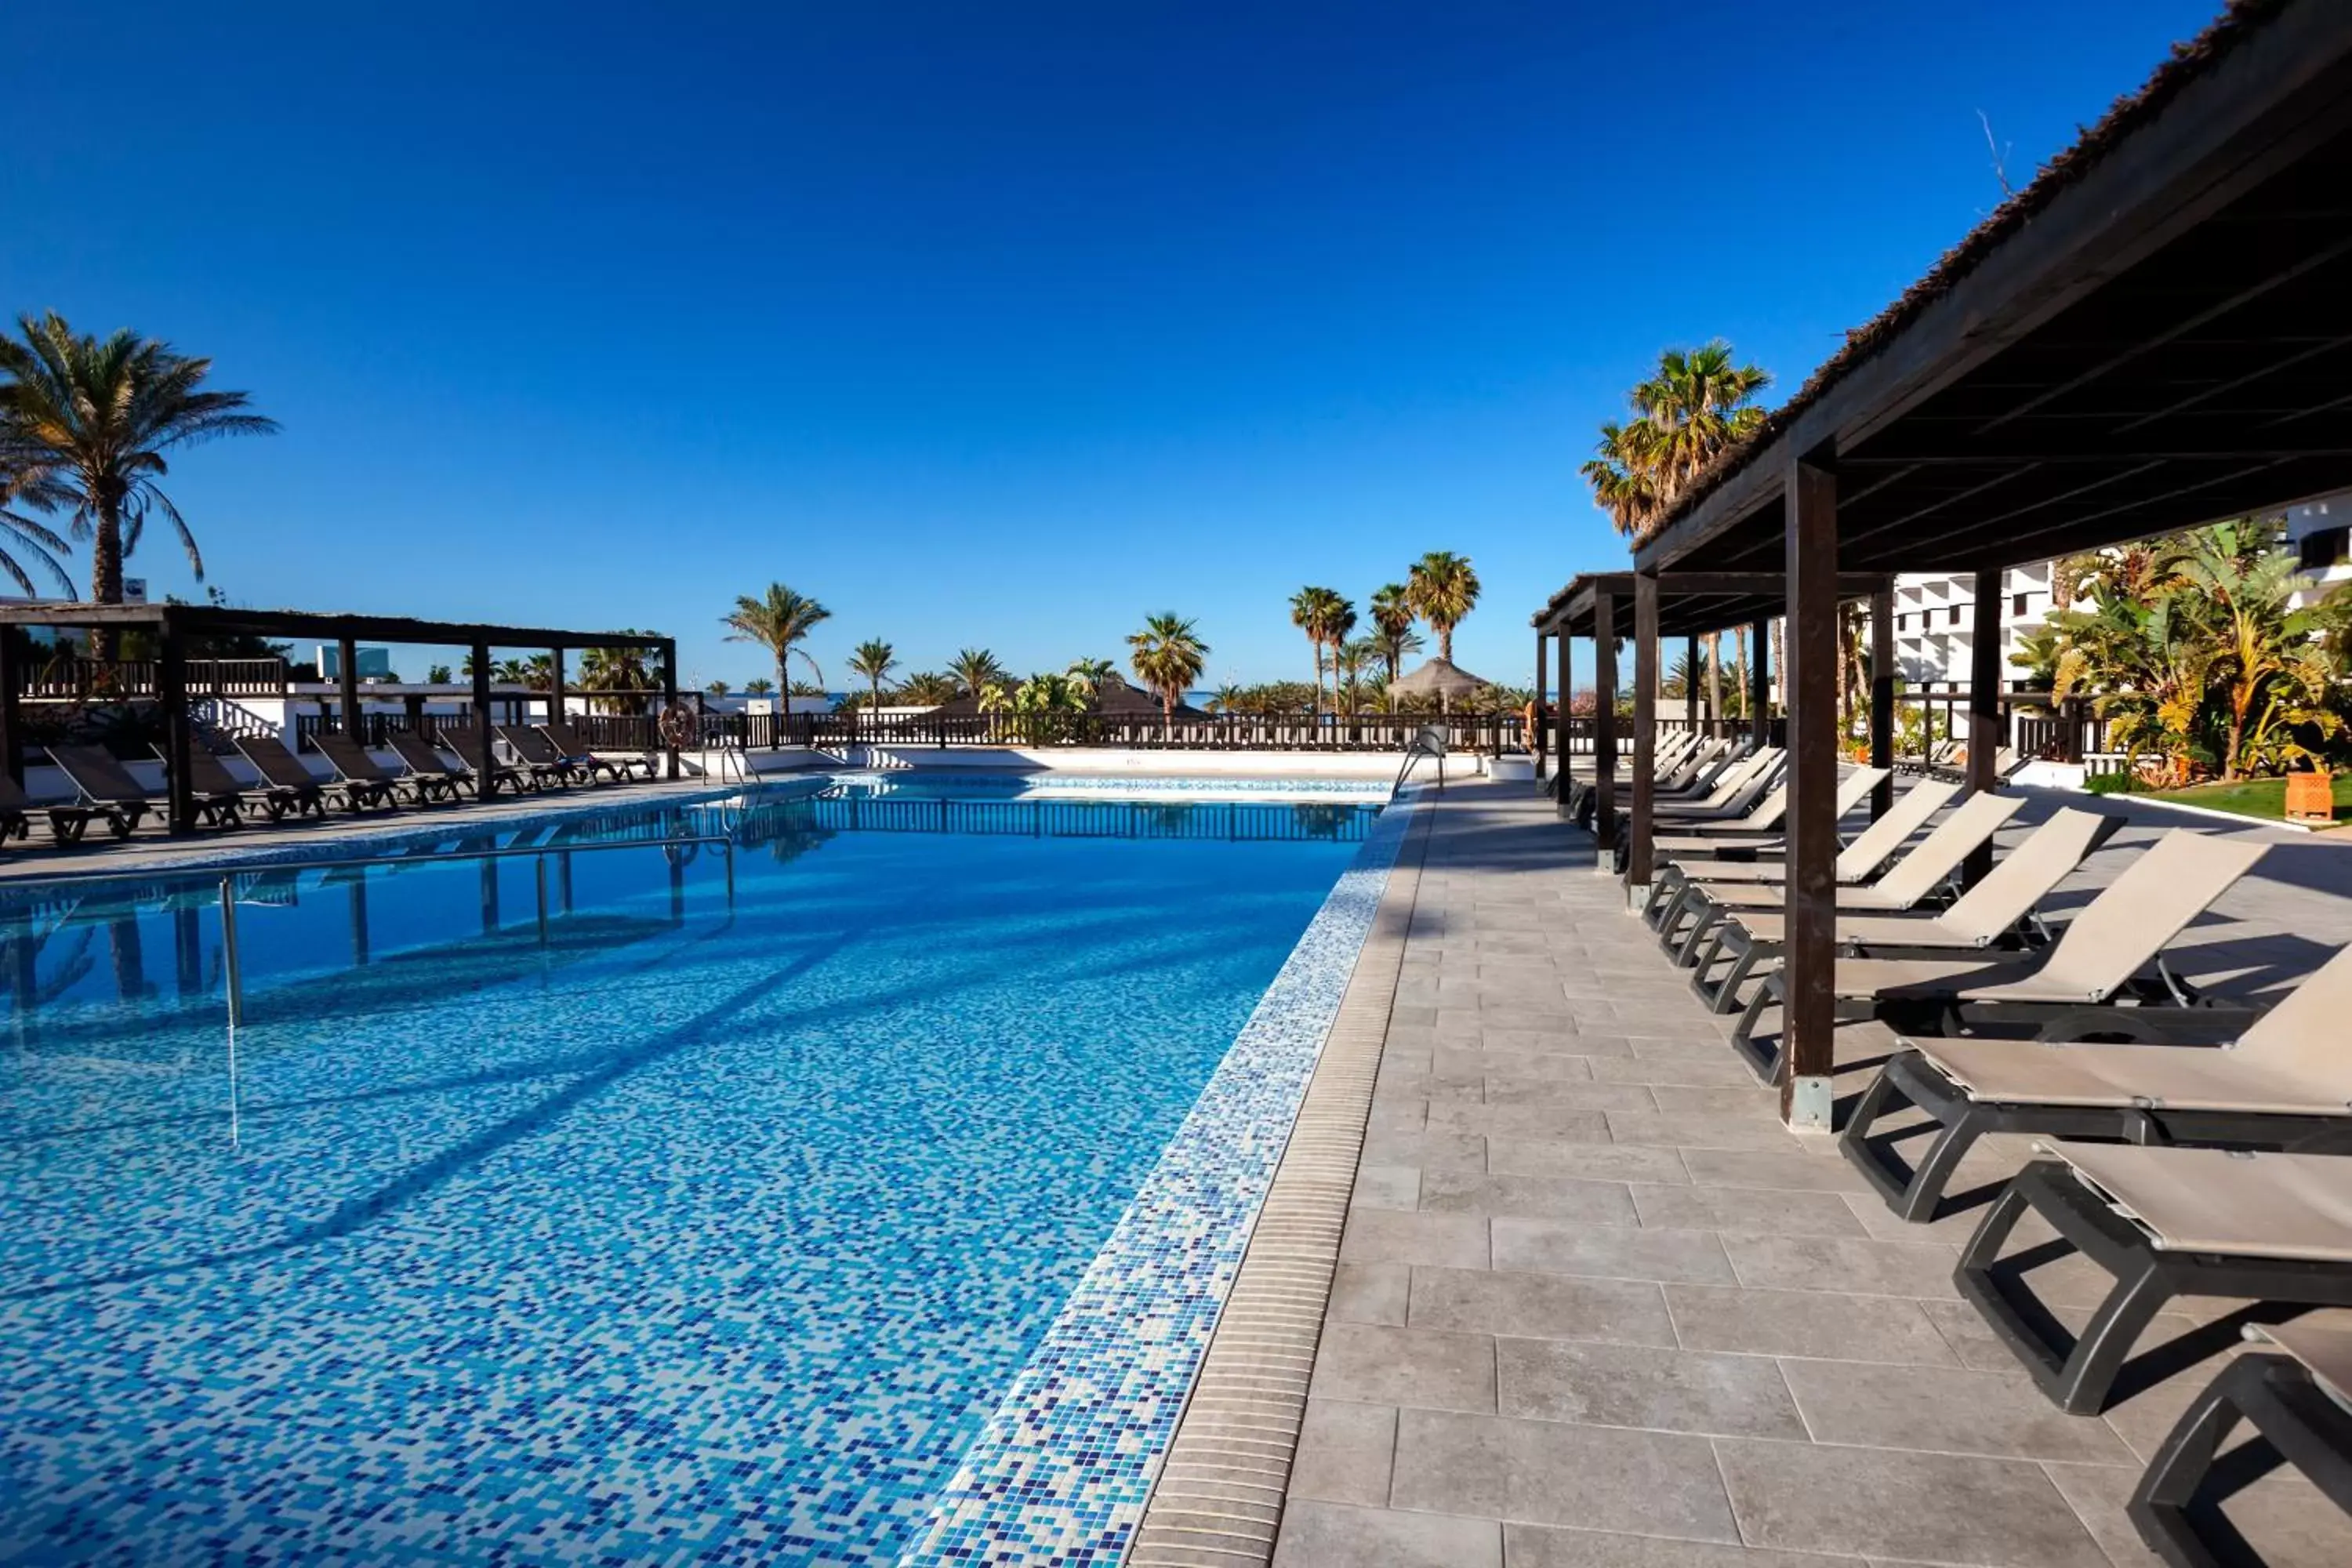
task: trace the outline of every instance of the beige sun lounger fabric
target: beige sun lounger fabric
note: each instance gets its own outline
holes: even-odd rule
[[[1710,852],[1738,840],[1739,834],[1773,834],[1785,818],[1789,785],[1783,783],[1768,795],[1747,818],[1696,826],[1683,834],[1654,838],[1654,851],[1665,857],[1676,852]],[[1842,779],[1836,798],[1835,814],[1840,819],[1857,807],[1876,785],[1890,774],[1888,770],[1863,766]],[[1780,846],[1776,843],[1759,847],[1762,852],[1775,852]]]
[[[2233,1045],[2223,1047],[2016,1042],[1957,1038],[1906,1042],[1959,1085],[1974,1100],[2290,1115],[2352,1115],[2352,1052],[2346,1051],[2344,1019],[2352,1013],[2352,946],[2347,946],[2247,1028]]]
[[[1836,903],[1840,911],[1885,911],[1908,910],[1934,892],[1963,864],[1969,854],[1990,839],[2024,804],[2020,798],[1980,793],[1967,800],[1914,847],[1895,862],[1874,885],[1840,887]],[[1718,905],[1732,909],[1769,909],[1784,902],[1783,878],[1775,875],[1772,886],[1715,886],[1712,876],[1698,879],[1705,892]],[[1767,869],[1780,873],[1786,868],[1777,865]]]
[[[2329,1155],[2084,1143],[2062,1141],[2039,1142],[2037,1147],[2067,1163],[2117,1210],[2145,1229],[2159,1250],[2352,1263],[2352,1160]]]
[[[1833,994],[1843,998],[1898,998],[1912,993],[1959,1001],[2097,1005],[2111,996],[2209,905],[2259,860],[2267,847],[2248,837],[2206,837],[2175,828],[2134,859],[2116,880],[2070,921],[2056,943],[2043,953],[1998,961],[1953,960],[1839,959],[1834,965]]]
[[[2078,867],[2095,843],[2105,822],[2101,815],[2069,807],[2058,810],[2000,862],[1987,877],[1947,910],[1933,917],[1844,915],[1849,895],[1842,891],[1836,941],[1864,946],[1984,948],[1998,940],[2031,914],[2041,900]],[[1777,944],[1785,940],[1785,917],[1769,909],[1740,909],[1735,919],[1758,942]]]
[[[1959,786],[1945,781],[1924,780],[1898,795],[1887,813],[1862,831],[1842,852],[1837,862],[1837,879],[1842,883],[1858,883],[1874,872],[1919,828],[1958,793]],[[1686,868],[1694,880],[1708,889],[1719,884],[1781,881],[1786,872],[1780,863],[1722,866],[1704,862]]]
[[[2263,1326],[2252,1331],[2258,1343],[2265,1340],[2301,1363],[2338,1401],[2352,1401],[2352,1330],[2299,1322]]]

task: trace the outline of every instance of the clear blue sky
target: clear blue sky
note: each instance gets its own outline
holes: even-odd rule
[[[1978,112],[1988,113],[2021,179],[2208,18],[2214,0],[1816,0],[1811,5],[1349,4],[523,5],[92,4],[15,18],[16,76],[0,104],[0,310],[58,309],[86,331],[128,325],[215,358],[218,383],[251,391],[285,433],[189,451],[172,481],[219,585],[239,603],[667,630],[696,680],[761,674],[763,656],[718,632],[730,596],[782,578],[836,612],[812,647],[838,688],[848,646],[883,636],[913,670],[984,644],[1019,672],[1108,654],[1151,611],[1193,615],[1213,649],[1207,680],[1304,678],[1308,658],[1284,602],[1307,582],[1362,598],[1433,547],[1472,555],[1487,593],[1456,645],[1468,668],[1517,684],[1532,672],[1528,613],[1572,573],[1623,559],[1575,475],[1599,422],[1661,347],[1725,334],[1790,389],[1998,200]],[[173,543],[152,534],[131,563],[158,592],[192,590]]]

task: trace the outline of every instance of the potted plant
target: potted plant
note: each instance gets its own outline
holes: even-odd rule
[[[2334,820],[2334,809],[2331,772],[2315,763],[2310,768],[2289,772],[2285,776],[2284,817],[2291,822],[2328,824]]]

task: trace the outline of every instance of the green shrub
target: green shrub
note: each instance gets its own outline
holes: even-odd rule
[[[2099,795],[2136,793],[2140,788],[2138,782],[2131,773],[2120,772],[2093,776],[2087,779],[2084,786],[2089,793]]]

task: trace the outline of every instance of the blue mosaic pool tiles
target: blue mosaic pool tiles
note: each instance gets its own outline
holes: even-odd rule
[[[1388,811],[1324,904],[1033,1356],[1016,1377],[904,1556],[899,1568],[1108,1568],[1123,1555],[1170,1442],[1329,1027],[1371,925],[1412,810],[1410,803]]]

